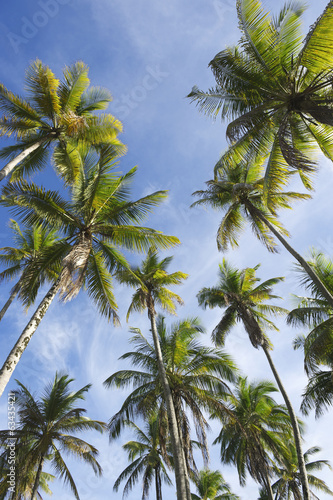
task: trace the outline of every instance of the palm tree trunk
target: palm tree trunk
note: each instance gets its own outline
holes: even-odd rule
[[[293,408],[291,403],[276,369],[269,352],[267,347],[263,344],[262,347],[268,361],[277,384],[282,395],[288,410],[293,430],[294,437],[298,460],[299,470],[302,484],[303,496],[304,500],[310,500],[310,495],[307,474],[302,450],[301,437],[296,415]]]
[[[268,474],[266,474],[265,483],[266,492],[268,496],[269,500],[274,500],[274,497],[270,481]]]
[[[156,500],[162,500],[162,496],[161,481],[160,471],[159,467],[156,467],[155,470],[155,478],[156,496]]]
[[[42,455],[40,459],[39,464],[37,471],[35,480],[31,496],[31,500],[35,500],[34,499],[36,496],[39,485],[43,464],[44,459],[44,455]]]
[[[158,366],[159,374],[163,388],[167,408],[170,431],[171,442],[173,453],[177,495],[177,500],[191,500],[190,487],[184,453],[181,444],[179,433],[177,420],[171,392],[165,369],[156,326],[154,306],[148,306],[148,313],[151,323],[151,327],[154,344]]]
[[[13,301],[17,295],[21,287],[21,280],[19,280],[13,288],[12,290],[9,298],[3,307],[0,312],[0,322]]]
[[[46,140],[44,137],[43,139],[33,144],[25,149],[12,160],[7,163],[0,171],[0,181],[2,181],[5,177],[11,173],[18,164],[34,151],[40,147]]]
[[[63,270],[56,281],[49,290],[42,300],[25,328],[9,354],[0,371],[0,398],[3,393],[18,362],[32,337],[53,300],[61,287],[61,283],[63,275]]]
[[[41,302],[17,341],[12,349],[0,371],[0,398],[16,366],[28,344],[52,302],[55,297],[60,290],[65,293],[65,299],[68,300],[78,293],[79,287],[82,283],[82,278],[75,283],[72,282],[72,276],[76,269],[81,267],[85,268],[90,253],[91,245],[91,239],[87,238],[83,235],[80,235],[78,243],[74,244],[70,251],[63,260],[63,267],[58,277]]]
[[[261,211],[254,206],[250,202],[246,201],[245,204],[252,216],[259,219],[264,223],[287,250],[299,263],[310,277],[315,285],[316,285],[331,306],[333,307],[333,297],[329,291],[322,282],[318,276],[312,268],[300,254],[294,250],[273,225],[266,218]]]

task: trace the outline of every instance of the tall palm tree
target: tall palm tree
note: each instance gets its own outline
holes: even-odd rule
[[[277,210],[283,208],[291,208],[290,202],[308,198],[308,195],[294,192],[281,192],[280,183],[277,179],[275,189],[270,191],[267,203],[265,203],[263,193],[263,182],[262,173],[263,161],[259,160],[247,163],[227,162],[221,164],[216,178],[207,182],[207,189],[192,193],[200,198],[191,206],[200,205],[206,205],[225,212],[217,232],[217,243],[219,250],[226,250],[229,245],[233,247],[238,246],[238,236],[244,228],[246,222],[250,222],[252,230],[260,241],[264,243],[269,251],[275,252],[275,243],[271,233],[275,236],[286,249],[298,262],[321,291],[333,308],[333,296],[331,291],[327,288],[314,269],[286,240],[282,235],[288,235],[288,232],[277,219]]]
[[[285,456],[280,466],[275,466],[275,474],[280,478],[272,484],[272,489],[275,494],[275,498],[290,500],[302,500],[301,482],[298,468],[296,451],[292,442],[289,446],[289,451],[288,456]],[[329,495],[333,495],[333,491],[329,488],[323,480],[322,480],[311,473],[322,469],[326,466],[332,469],[328,461],[326,460],[321,460],[309,461],[311,455],[313,455],[322,450],[318,447],[313,447],[304,452],[304,459],[308,477],[309,485],[315,489]],[[311,498],[314,500],[319,500],[319,498],[311,488]],[[264,500],[268,498],[263,492],[259,500]]]
[[[271,394],[278,389],[270,382],[264,381],[253,383],[249,383],[246,378],[240,377],[236,386],[236,392],[225,396],[229,411],[224,413],[220,416],[223,426],[218,438],[213,442],[220,444],[221,460],[227,464],[234,463],[237,467],[240,483],[244,487],[246,480],[247,470],[253,478],[264,487],[270,500],[274,500],[271,484],[272,470],[272,457],[274,462],[283,451],[287,451],[284,444],[291,433],[290,419],[286,408],[276,403]]]
[[[197,102],[201,111],[214,116],[219,115],[232,120],[227,129],[227,136],[231,142],[240,140],[241,150],[245,143],[248,152],[260,153],[269,157],[265,177],[265,185],[269,188],[271,176],[282,171],[285,176],[290,170],[289,165],[293,168],[310,171],[314,166],[311,150],[320,149],[328,158],[333,159],[333,149],[332,142],[333,130],[331,82],[332,77],[333,47],[330,31],[333,14],[333,6],[331,0],[317,21],[312,25],[306,37],[301,32],[301,16],[305,7],[298,2],[290,1],[284,5],[278,16],[273,17],[263,9],[260,0],[237,0],[236,4],[241,37],[239,45],[235,47],[228,47],[217,54],[209,64],[216,80],[216,86],[205,92],[194,87],[188,97]],[[282,155],[283,162],[277,160],[276,155]]]
[[[216,470],[202,469],[197,475],[194,480],[197,490],[197,494],[192,493],[192,500],[240,500],[239,496],[236,495],[231,492],[230,487],[225,481],[220,471]]]
[[[0,120],[0,130],[2,135],[13,136],[18,140],[16,144],[2,148],[0,152],[0,158],[5,158],[10,160],[0,171],[0,181],[10,174],[11,179],[22,177],[22,173],[28,173],[42,168],[47,161],[47,151],[50,144],[60,145],[70,150],[80,141],[84,141],[92,145],[98,145],[102,143],[112,144],[119,154],[125,151],[125,147],[117,138],[117,134],[123,129],[121,123],[110,114],[95,113],[95,111],[105,110],[112,98],[108,90],[98,87],[90,87],[90,82],[88,76],[88,67],[82,62],[77,62],[70,66],[65,68],[63,80],[60,82],[49,68],[38,59],[27,68],[25,82],[28,95],[28,101],[6,89],[4,85],[0,83],[0,109],[3,114]]]
[[[166,464],[170,466],[173,457],[162,449],[159,442],[160,431],[159,427],[160,421],[156,413],[150,417],[145,426],[145,430],[140,429],[133,421],[127,421],[125,425],[133,429],[137,440],[127,442],[122,448],[128,453],[128,457],[131,463],[119,476],[114,485],[114,490],[118,491],[121,482],[127,480],[124,488],[123,497],[129,492],[138,480],[140,475],[143,475],[143,487],[142,500],[147,499],[152,482],[155,482],[156,500],[162,500],[162,479],[168,486],[172,484],[167,472],[163,459],[166,458]]]
[[[185,453],[187,468],[190,472],[195,469],[195,464],[193,459],[190,423],[187,415],[189,411],[194,422],[198,441],[206,463],[209,455],[206,437],[207,424],[204,411],[223,412],[223,406],[220,401],[221,396],[228,388],[224,381],[234,380],[236,369],[229,357],[222,351],[204,347],[197,342],[197,335],[202,329],[197,320],[190,319],[174,324],[168,332],[162,317],[158,317],[156,326],[168,382],[176,415],[176,425],[180,432],[180,441]],[[147,414],[157,406],[162,408],[166,406],[163,388],[160,378],[157,357],[154,346],[143,336],[139,330],[135,329],[136,334],[131,341],[136,345],[134,351],[124,354],[121,359],[130,359],[133,365],[141,368],[141,370],[122,370],[113,374],[106,380],[105,384],[110,387],[127,387],[131,382],[134,386],[134,391],[127,397],[120,410],[110,421],[110,435],[117,435],[122,427],[125,420],[133,417],[138,413]],[[168,422],[171,435],[171,425],[169,420]],[[163,444],[163,435],[159,442]]]
[[[302,411],[307,415],[313,407],[317,418],[333,403],[333,381],[332,377],[333,369],[333,308],[317,285],[304,273],[302,269],[298,268],[302,284],[312,296],[300,298],[299,306],[290,312],[286,321],[294,326],[304,326],[310,328],[310,332],[305,336],[301,336],[296,339],[294,344],[295,348],[302,348],[304,352],[304,367],[309,378],[309,382],[305,390],[304,396],[301,407]],[[309,262],[328,289],[333,293],[333,261],[313,248]]]
[[[179,284],[188,277],[185,273],[179,272],[168,274],[166,269],[173,258],[168,257],[160,261],[158,259],[156,248],[152,247],[148,250],[146,258],[139,267],[119,274],[118,278],[120,282],[130,286],[136,288],[132,301],[127,314],[127,319],[132,311],[142,311],[147,309],[148,317],[150,321],[155,353],[158,367],[158,373],[163,389],[170,429],[171,443],[175,464],[175,473],[177,496],[177,500],[190,500],[190,490],[185,461],[184,451],[181,445],[181,440],[177,423],[174,404],[172,397],[169,383],[164,365],[156,324],[156,315],[155,304],[159,305],[170,313],[175,314],[176,307],[176,303],[182,304],[182,299],[178,295],[171,291],[166,287],[172,285]],[[110,385],[110,379],[106,379],[105,383]]]
[[[213,331],[213,337],[217,345],[224,344],[225,338],[237,321],[242,322],[252,344],[256,348],[261,347],[267,359],[275,379],[288,409],[293,430],[298,460],[302,481],[304,499],[309,500],[309,492],[303,455],[300,430],[294,410],[271,357],[269,349],[269,341],[264,332],[265,328],[277,329],[273,323],[267,319],[266,313],[280,314],[286,311],[281,308],[265,303],[268,299],[277,298],[272,292],[272,286],[284,279],[279,277],[267,280],[260,284],[256,284],[259,280],[256,276],[256,271],[258,267],[239,270],[231,267],[224,258],[222,265],[219,266],[219,281],[217,286],[200,290],[197,296],[200,306],[213,308],[217,307],[226,308],[222,318]]]
[[[15,247],[6,247],[0,248],[0,263],[9,266],[0,273],[0,282],[19,276],[18,280],[12,289],[9,298],[3,307],[0,312],[0,322],[17,295],[23,289],[23,284],[29,272],[29,267],[43,250],[48,249],[58,241],[59,237],[54,229],[46,229],[39,226],[26,227],[25,229],[21,229],[17,221],[11,220],[9,225],[12,231]],[[28,295],[19,297],[28,308],[35,300],[38,290],[43,284],[45,280],[52,281],[57,277],[57,273],[60,269],[46,268],[40,276],[39,280],[34,283],[34,288],[30,283],[24,288],[29,290]]]
[[[53,382],[47,385],[41,398],[37,399],[22,383],[18,382],[19,389],[14,391],[16,403],[18,419],[15,430],[0,430],[0,442],[4,448],[15,437],[18,448],[22,443],[25,453],[25,460],[23,472],[36,466],[37,470],[35,477],[30,500],[34,500],[40,481],[41,473],[46,462],[51,463],[57,474],[69,484],[75,498],[79,500],[79,495],[73,478],[64,459],[64,453],[71,454],[91,466],[97,475],[101,475],[102,470],[97,460],[98,451],[94,446],[79,438],[74,434],[87,430],[96,430],[102,433],[106,428],[106,424],[89,418],[84,415],[85,409],[77,406],[80,400],[84,400],[85,394],[92,385],[87,385],[77,391],[72,392],[69,387],[73,380],[66,375],[56,375]]]
[[[45,190],[25,181],[12,183],[4,188],[2,202],[22,217],[24,223],[41,225],[45,227],[51,226],[62,231],[65,237],[59,244],[58,252],[45,252],[29,269],[29,284],[39,279],[41,270],[50,265],[51,257],[62,264],[62,269],[57,279],[44,297],[7,358],[0,372],[0,393],[1,395],[16,365],[52,301],[59,291],[64,301],[72,299],[84,285],[102,315],[117,322],[117,305],[112,289],[112,275],[119,266],[129,266],[120,249],[140,252],[145,251],[152,244],[165,249],[180,242],[177,238],[164,235],[160,232],[140,225],[143,220],[168,194],[163,190],[134,201],[129,201],[129,184],[135,174],[136,168],[131,169],[126,175],[119,175],[115,170],[116,165],[113,147],[104,147],[96,158],[90,151],[82,158],[83,166],[72,186],[71,201],[64,200],[57,192]]]

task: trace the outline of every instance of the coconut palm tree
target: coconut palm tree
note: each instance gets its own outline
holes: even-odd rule
[[[25,462],[25,455],[26,451],[21,441],[19,448],[15,448],[15,467],[16,471],[20,471],[20,474],[15,474],[15,481],[11,482],[9,481],[11,472],[10,467],[14,462],[12,462],[8,449],[0,455],[0,500],[30,500],[34,484],[37,471],[37,466],[27,468]],[[35,497],[39,500],[43,500],[42,493],[47,493],[48,495],[52,495],[52,491],[50,490],[49,483],[55,479],[55,476],[49,473],[42,471],[40,475],[39,486]]]
[[[294,192],[281,192],[279,180],[275,191],[271,190],[266,204],[263,194],[262,160],[246,163],[237,163],[234,158],[231,162],[222,162],[219,167],[218,176],[214,179],[207,182],[207,189],[198,191],[192,194],[200,198],[191,206],[202,205],[226,212],[217,230],[217,244],[219,250],[226,250],[229,246],[238,247],[238,238],[245,226],[245,222],[250,222],[252,230],[260,241],[264,243],[267,249],[272,252],[276,251],[274,240],[271,235],[275,236],[286,249],[298,262],[321,291],[333,308],[333,296],[331,292],[325,285],[313,268],[287,241],[283,236],[289,234],[277,218],[277,211],[282,208],[291,208],[290,202],[308,198],[308,195]]]
[[[198,441],[206,463],[208,458],[208,448],[206,436],[207,422],[203,411],[223,412],[223,406],[220,401],[220,396],[229,390],[224,381],[234,380],[236,370],[234,365],[228,356],[222,351],[204,347],[197,340],[197,334],[203,330],[197,320],[190,319],[177,323],[167,330],[163,318],[157,317],[156,327],[167,378],[176,415],[176,429],[180,431],[181,446],[185,453],[186,467],[191,473],[196,469],[192,449],[190,422],[187,414],[191,413],[191,418],[194,422]],[[166,404],[163,388],[159,375],[159,367],[155,347],[141,333],[138,329],[132,329],[136,334],[131,341],[135,343],[135,349],[121,357],[121,359],[130,359],[133,365],[140,367],[141,371],[130,369],[117,372],[107,379],[105,384],[110,387],[127,387],[131,382],[134,386],[134,391],[127,397],[121,408],[110,421],[109,428],[112,436],[118,435],[126,418],[131,418],[140,413],[147,415],[152,409],[161,408],[161,416],[166,413],[162,411]],[[171,435],[171,425],[168,419],[169,430]],[[176,468],[176,461],[173,451],[174,463]],[[166,439],[162,436],[160,444]],[[161,428],[166,426],[161,424]]]
[[[217,345],[223,345],[226,337],[238,320],[242,322],[252,344],[256,348],[261,348],[267,359],[277,384],[288,409],[293,430],[302,482],[304,499],[309,500],[309,493],[306,472],[302,450],[301,436],[296,416],[290,400],[280,378],[269,351],[269,341],[263,330],[269,328],[277,330],[276,326],[267,318],[266,314],[279,314],[287,312],[281,308],[265,303],[270,299],[279,297],[272,294],[272,286],[280,282],[283,278],[279,277],[270,279],[258,284],[259,279],[255,275],[259,266],[239,270],[231,267],[224,258],[222,264],[219,268],[219,281],[217,286],[200,290],[197,296],[200,305],[211,308],[218,307],[226,309],[220,321],[213,331],[213,338]]]
[[[288,456],[282,457],[282,465],[274,467],[275,473],[279,478],[276,482],[272,484],[272,489],[275,494],[275,498],[289,500],[302,500],[302,495],[300,475],[298,470],[297,457],[295,446],[290,442]],[[304,452],[304,461],[305,461],[309,485],[315,489],[329,495],[333,495],[332,491],[323,480],[313,475],[312,472],[322,470],[325,465],[331,469],[332,469],[328,461],[326,460],[321,460],[309,461],[311,456],[321,451],[320,447],[313,447]],[[312,500],[319,500],[319,498],[312,489],[310,491]],[[263,491],[260,500],[264,500],[268,498]]]
[[[51,464],[57,474],[70,486],[75,498],[79,500],[79,495],[73,478],[64,459],[64,453],[75,456],[92,467],[96,475],[101,475],[102,470],[97,460],[98,451],[95,447],[79,438],[74,434],[87,430],[96,430],[102,433],[106,428],[106,424],[102,422],[88,418],[84,414],[86,410],[78,406],[78,402],[84,398],[91,385],[87,385],[77,391],[72,392],[69,387],[73,380],[66,375],[56,374],[53,382],[45,387],[42,397],[38,399],[21,383],[17,382],[19,387],[14,393],[18,419],[15,430],[0,430],[0,444],[5,447],[15,439],[17,448],[22,444],[25,451],[25,460],[19,464],[24,467],[22,473],[36,467],[37,471],[35,475],[31,498],[34,499],[39,486],[42,471],[46,462]]]
[[[202,469],[197,475],[194,480],[197,490],[197,494],[192,493],[192,500],[240,500],[239,496],[236,495],[231,492],[230,487],[225,481],[220,471],[216,470]]]
[[[309,382],[303,394],[304,398],[300,409],[307,415],[313,408],[317,418],[333,403],[333,381],[332,377],[333,369],[333,308],[317,285],[306,275],[302,269],[298,267],[301,283],[312,296],[300,298],[298,307],[292,310],[287,317],[287,322],[294,326],[310,327],[310,331],[307,335],[298,337],[294,343],[294,348],[302,348],[304,352],[304,367],[309,378]],[[329,291],[333,292],[333,262],[320,252],[313,248],[309,262]]]
[[[250,473],[251,477],[264,487],[270,500],[274,500],[271,484],[272,470],[272,456],[275,461],[282,452],[287,452],[284,442],[291,434],[291,428],[289,416],[286,407],[277,404],[271,394],[277,390],[272,382],[264,381],[249,383],[246,378],[240,377],[234,394],[225,395],[229,411],[219,415],[223,426],[219,436],[214,442],[220,444],[221,459],[223,463],[236,465],[241,486],[244,486],[246,481],[246,471]]]
[[[331,0],[317,21],[312,25],[306,37],[301,32],[301,17],[305,6],[295,1],[286,2],[278,16],[274,17],[264,10],[260,0],[237,0],[236,4],[241,37],[239,45],[235,47],[228,47],[217,54],[209,64],[216,80],[216,86],[205,92],[194,87],[188,97],[197,103],[200,110],[210,115],[231,119],[227,129],[227,136],[232,143],[239,140],[242,152],[245,145],[248,152],[260,153],[269,157],[265,177],[265,185],[269,189],[271,177],[280,173],[287,176],[291,167],[305,171],[313,169],[314,165],[312,153],[314,149],[322,151],[328,158],[333,159],[333,129],[331,81],[332,77],[333,47],[330,32],[333,13],[333,6]],[[283,162],[277,160],[277,156],[282,155]]]
[[[184,451],[181,445],[181,440],[177,423],[174,404],[163,360],[156,324],[156,315],[155,304],[159,305],[170,313],[175,314],[176,307],[176,303],[182,304],[182,299],[178,295],[171,291],[166,287],[172,285],[179,284],[188,277],[185,273],[179,272],[168,274],[166,269],[173,258],[168,257],[160,261],[158,259],[156,248],[152,247],[148,251],[147,256],[140,266],[132,270],[126,271],[119,273],[118,278],[120,282],[130,286],[136,288],[132,301],[127,314],[127,319],[132,311],[142,311],[147,309],[148,319],[150,320],[154,346],[158,369],[158,376],[162,385],[166,405],[171,438],[171,443],[175,464],[175,473],[177,496],[177,500],[190,500],[190,490],[185,461]],[[110,378],[105,381],[106,386],[110,386],[111,382]]]
[[[167,248],[180,242],[177,238],[164,235],[160,232],[140,225],[145,217],[168,195],[165,191],[160,191],[134,201],[129,200],[129,184],[135,174],[136,168],[131,169],[126,175],[120,175],[115,171],[116,165],[113,147],[104,147],[96,158],[89,150],[82,158],[83,168],[78,173],[77,180],[72,186],[72,194],[70,202],[63,198],[57,192],[45,190],[25,181],[12,183],[4,188],[2,202],[23,218],[24,223],[41,225],[43,227],[52,227],[61,231],[65,238],[60,242],[56,256],[53,252],[44,252],[29,269],[30,284],[38,280],[42,269],[50,265],[50,258],[55,258],[62,268],[58,277],[44,297],[7,358],[0,372],[0,394],[2,393],[20,357],[52,301],[59,291],[63,300],[69,300],[76,296],[83,285],[103,316],[117,323],[117,305],[112,289],[112,275],[119,266],[129,267],[121,249],[141,252],[147,250],[152,243],[161,248]]]
[[[3,114],[0,120],[0,130],[2,135],[13,136],[18,140],[16,144],[2,148],[0,152],[0,157],[11,160],[0,170],[0,181],[10,174],[11,180],[21,178],[23,173],[29,173],[43,167],[46,162],[48,148],[50,144],[58,145],[71,151],[78,141],[84,141],[91,145],[99,145],[103,143],[107,143],[115,148],[118,154],[125,152],[125,147],[117,138],[117,134],[123,129],[121,123],[109,114],[94,113],[96,111],[105,110],[112,99],[111,94],[105,89],[98,87],[90,87],[90,82],[88,76],[88,67],[82,62],[77,62],[70,66],[65,68],[63,80],[60,82],[49,68],[38,59],[27,68],[25,82],[28,95],[28,101],[6,89],[4,85],[0,83],[0,109]]]
[[[55,246],[59,238],[56,231],[52,229],[46,229],[39,226],[26,227],[25,229],[21,229],[18,223],[14,220],[10,220],[9,225],[12,231],[15,247],[4,247],[0,248],[0,263],[9,266],[0,273],[0,282],[19,276],[18,280],[12,289],[9,298],[3,307],[0,312],[0,321],[15,298],[23,288],[24,281],[29,273],[29,267],[32,263],[44,249],[48,249]],[[39,280],[35,282],[33,289],[30,282],[24,287],[28,294],[19,297],[28,308],[35,300],[38,290],[43,284],[45,280],[52,281],[57,277],[60,269],[46,268],[40,276]]]
[[[172,456],[160,446],[159,439],[161,429],[159,416],[155,413],[149,417],[144,430],[140,428],[132,421],[128,421],[124,424],[135,431],[136,439],[128,442],[122,447],[126,452],[131,463],[119,476],[114,485],[114,490],[118,491],[121,482],[127,480],[124,488],[123,497],[129,492],[138,480],[141,475],[143,476],[143,487],[142,500],[144,500],[148,498],[150,488],[153,482],[155,483],[156,500],[162,500],[162,479],[168,486],[172,484],[167,472],[166,466],[170,466],[172,462]],[[163,460],[166,459],[166,465]]]

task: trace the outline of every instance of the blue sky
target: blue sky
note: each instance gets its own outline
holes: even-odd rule
[[[175,256],[170,270],[182,270],[191,276],[177,292],[185,299],[185,306],[179,310],[179,318],[198,314],[208,331],[202,342],[209,343],[210,333],[220,317],[219,311],[199,311],[195,295],[201,287],[214,285],[221,256],[216,249],[215,236],[220,214],[200,209],[190,209],[192,191],[202,189],[222,151],[226,148],[225,125],[206,118],[185,97],[195,84],[204,90],[215,84],[207,63],[224,47],[236,43],[239,37],[234,0],[147,0],[143,1],[129,0],[29,0],[15,0],[1,4],[0,41],[0,81],[13,91],[22,94],[24,71],[30,62],[39,58],[60,77],[64,66],[81,59],[89,66],[92,85],[102,85],[112,92],[114,100],[108,109],[124,123],[123,141],[128,147],[128,153],[121,161],[120,167],[123,172],[138,164],[138,170],[133,185],[133,198],[161,189],[169,189],[169,198],[148,220],[147,225],[179,237],[183,244],[170,252]],[[53,303],[15,371],[15,377],[36,391],[53,377],[56,369],[63,369],[76,379],[76,389],[92,382],[92,388],[87,398],[87,406],[90,417],[107,420],[118,410],[124,397],[124,393],[104,390],[102,383],[111,373],[125,366],[117,358],[129,349],[129,336],[125,315],[129,302],[129,291],[115,286],[123,326],[117,329],[99,318],[83,291],[74,302],[65,304]],[[333,248],[329,208],[333,184],[333,165],[321,158],[312,201],[296,205],[295,210],[281,216],[292,236],[291,242],[300,253],[306,254],[312,245],[331,255]],[[87,436],[99,449],[105,477],[96,480],[90,470],[73,462],[72,467],[82,500],[119,499],[122,493],[112,493],[113,482],[128,463],[120,446],[130,438],[129,433],[110,445],[107,436]],[[299,293],[291,259],[282,248],[278,255],[269,255],[249,231],[241,238],[239,250],[226,254],[231,262],[241,267],[252,266],[262,262],[259,277],[286,276],[286,281],[275,290],[284,298],[280,305],[291,308],[290,293]],[[298,331],[289,328],[280,320],[280,332],[271,336],[275,348],[272,355],[297,410],[306,380],[303,370],[301,353],[292,350],[291,344]],[[226,347],[249,379],[271,378],[264,355],[253,349],[240,327],[230,337]],[[333,441],[329,413],[316,422],[312,416],[306,419],[307,428],[305,448],[316,445],[323,449],[319,458],[333,459]],[[0,349],[2,361],[29,318],[18,304],[14,304],[1,324]],[[240,488],[235,470],[219,464],[218,451],[212,448],[211,467],[220,469],[234,490],[245,500],[256,498],[257,487],[250,479],[246,488]],[[304,13],[304,34],[326,5],[325,0],[318,0]],[[61,186],[49,167],[47,171],[34,179],[52,188]],[[9,245],[8,214],[1,210],[1,246]],[[72,499],[72,494],[57,481],[51,487],[55,498]],[[130,326],[137,326],[148,333],[147,317],[138,315],[131,318]],[[283,4],[281,0],[263,2],[276,13]],[[3,400],[0,410],[1,429],[6,425],[6,404]],[[6,301],[11,286],[1,285],[0,302]],[[333,489],[332,472],[326,471],[320,475]],[[164,500],[172,500],[175,496],[173,488],[165,490]],[[128,498],[132,500],[140,497],[139,485]],[[213,441],[219,430],[214,422],[210,436]],[[141,259],[133,256],[133,263]]]

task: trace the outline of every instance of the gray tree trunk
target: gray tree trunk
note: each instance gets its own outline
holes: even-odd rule
[[[171,392],[166,373],[159,341],[155,319],[155,313],[153,308],[148,308],[148,314],[151,322],[151,326],[154,344],[158,366],[159,374],[162,383],[167,409],[170,432],[171,442],[173,453],[177,495],[177,500],[191,500],[190,486],[188,476],[187,465],[186,467],[185,457],[181,443],[175,410]]]
[[[40,147],[45,141],[45,139],[43,139],[39,141],[28,147],[14,158],[14,159],[8,162],[0,171],[0,181],[1,181],[12,172],[17,165],[29,155],[34,151]]]
[[[35,500],[33,499],[36,498],[37,492],[39,486],[40,478],[42,471],[43,464],[44,460],[44,456],[42,455],[40,459],[40,460],[33,488],[31,496],[31,500]]]
[[[9,354],[0,371],[0,398],[6,387],[16,366],[28,344],[39,325],[47,310],[60,289],[63,271],[42,300],[25,328]]]
[[[262,347],[268,361],[277,384],[282,395],[288,410],[293,430],[296,449],[297,453],[299,470],[301,478],[302,485],[303,495],[304,500],[310,500],[310,494],[307,475],[304,458],[302,450],[302,440],[298,424],[296,415],[293,408],[290,400],[287,394],[277,371],[271,357],[267,347],[263,346]]]
[[[258,218],[264,223],[287,250],[299,263],[303,268],[321,292],[331,306],[333,307],[333,297],[322,281],[320,279],[313,269],[299,253],[294,250],[273,225],[266,218],[262,213],[262,212],[249,202],[246,202],[245,205],[253,216]]]
[[[17,295],[21,287],[21,280],[19,280],[13,288],[12,290],[9,298],[3,307],[0,312],[0,321],[1,321],[3,317]]]

